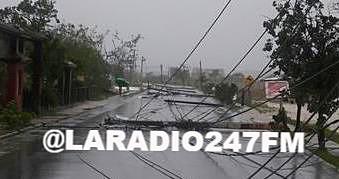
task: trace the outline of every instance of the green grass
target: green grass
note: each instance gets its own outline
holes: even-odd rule
[[[325,134],[326,138],[327,138],[332,141],[338,144],[339,144],[339,136],[338,132],[335,132],[333,135],[333,131],[329,129],[325,129]],[[304,132],[312,132],[312,128],[313,129],[317,126],[314,124],[308,124],[305,126],[306,125],[302,122],[301,121],[301,125],[306,127],[304,128]],[[288,123],[294,125],[296,125],[296,121],[291,119],[289,119]]]
[[[334,166],[339,170],[339,156],[334,155],[332,154],[327,150],[314,149],[309,151],[321,158],[325,161],[333,165]],[[339,144],[339,135],[336,131],[333,135],[333,131],[329,129],[325,129],[325,132],[326,138],[338,144]],[[305,126],[304,131],[305,132],[312,132],[312,129],[316,127],[315,124],[309,124],[305,125],[302,121],[300,125]],[[296,121],[291,119],[289,119],[288,123],[294,125],[296,124]]]
[[[333,131],[329,129],[325,129],[325,133],[326,137],[330,139],[332,141],[338,144],[339,144],[339,135],[336,131],[333,136],[332,134],[333,132]]]
[[[331,164],[337,168],[335,169],[339,169],[339,156],[336,156],[332,154],[327,150],[321,150],[317,149],[315,150],[311,150],[312,153],[318,156],[327,162]]]

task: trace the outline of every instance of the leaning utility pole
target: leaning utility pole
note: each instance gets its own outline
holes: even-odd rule
[[[143,83],[143,71],[144,63],[146,60],[143,56],[142,58],[141,61],[141,83]]]
[[[163,65],[161,63],[160,67],[161,75],[161,82],[162,84],[164,80],[163,79]]]
[[[202,69],[202,63],[200,60],[200,90],[202,90],[203,82]]]

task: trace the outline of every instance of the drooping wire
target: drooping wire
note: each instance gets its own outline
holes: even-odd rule
[[[148,159],[140,154],[137,153],[133,151],[130,151],[133,155],[141,161],[157,171],[166,176],[169,178],[174,179],[182,179],[184,178],[180,176],[163,167],[156,163]]]
[[[202,43],[207,36],[215,25],[219,20],[221,18],[225,11],[229,6],[232,1],[233,0],[228,0],[227,2],[218,15],[212,23],[207,30],[200,39],[194,47],[190,52],[185,59],[177,69],[164,84],[162,88],[163,90],[166,86],[174,77],[184,66],[186,63],[191,57]],[[135,113],[132,117],[136,116],[144,109],[153,101],[155,97],[152,97],[149,101],[138,110],[136,114]],[[160,94],[160,91],[159,90],[158,95]],[[138,119],[137,117],[136,120]]]
[[[324,98],[318,106],[317,109],[320,109],[324,104],[325,102],[332,93],[337,89],[339,85],[339,80],[336,85],[332,88],[325,98]],[[304,124],[304,126],[308,124],[313,117],[314,117],[317,112],[317,110],[309,117],[309,118]],[[258,173],[262,170],[262,167],[261,167],[248,177],[248,179],[252,178]],[[314,131],[308,135],[312,134],[311,138],[308,140],[306,144],[311,141],[311,139],[315,136],[316,132]],[[282,167],[288,163],[296,154],[293,156],[292,156],[286,161],[284,163],[281,167]],[[267,161],[263,166],[266,166],[269,162],[273,160],[275,156],[273,156],[268,160]],[[332,116],[330,116],[324,121],[330,120],[328,119]]]
[[[81,162],[82,162],[92,169],[96,172],[101,175],[105,178],[107,179],[111,179],[111,177],[110,177],[96,167],[92,164],[85,160],[79,155],[81,154],[79,154],[77,155]]]
[[[339,64],[339,59],[338,61],[334,63],[319,71],[313,75],[300,82],[295,85],[294,85],[287,91],[291,91],[291,90],[296,88],[308,82],[322,73],[326,71],[336,65]],[[272,98],[268,99],[267,100],[256,105],[248,109],[231,116],[221,120],[219,120],[216,122],[214,123],[219,123],[227,120],[234,117],[238,116],[242,114],[250,111],[271,101],[278,98],[278,97],[284,95],[282,94],[278,94]],[[226,114],[225,112],[224,115]]]

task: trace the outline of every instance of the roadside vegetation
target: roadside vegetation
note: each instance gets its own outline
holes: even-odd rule
[[[277,18],[265,21],[264,26],[270,35],[265,46],[264,50],[269,56],[272,61],[271,68],[276,69],[275,74],[283,77],[283,79],[289,81],[291,88],[290,92],[283,95],[295,98],[297,107],[296,110],[296,119],[288,119],[286,115],[286,111],[279,110],[279,114],[285,111],[285,116],[288,123],[295,125],[295,132],[316,133],[319,148],[310,150],[315,154],[334,166],[339,169],[339,156],[334,155],[326,146],[326,141],[330,140],[339,144],[339,135],[336,131],[332,131],[328,128],[333,125],[337,125],[339,121],[329,123],[328,120],[338,109],[339,105],[339,33],[338,4],[333,4],[333,8],[326,8],[320,0],[303,0],[292,2],[285,0],[281,1],[273,1],[273,5],[278,13]],[[302,122],[301,115],[301,110],[303,106],[307,106],[307,110],[314,115],[317,121],[314,125]]]
[[[27,31],[47,37],[43,44],[43,55],[42,70],[43,74],[42,101],[42,108],[50,109],[47,113],[53,112],[58,106],[63,105],[64,93],[64,74],[72,68],[72,95],[77,96],[82,99],[85,92],[80,90],[89,88],[92,100],[102,99],[111,94],[108,90],[113,86],[115,77],[122,77],[126,67],[126,62],[140,58],[137,49],[137,45],[142,35],[136,35],[127,40],[123,39],[118,32],[112,33],[108,31],[104,32],[100,32],[96,27],[90,27],[83,25],[75,25],[69,22],[61,22],[58,17],[58,11],[55,0],[22,0],[15,6],[7,7],[0,9],[0,23],[12,25]],[[5,116],[6,120],[1,121],[10,127],[21,126],[27,125],[28,121],[29,115],[15,110],[10,107],[3,106],[0,116]],[[24,87],[24,111],[30,111],[32,91],[33,72],[34,64],[28,63],[26,70],[26,77]],[[5,64],[0,64],[0,79],[1,95],[5,94],[5,85],[7,73]],[[26,44],[25,55],[30,58],[34,57],[33,44]],[[104,40],[110,40],[113,45],[104,47]],[[16,120],[21,120],[22,124]],[[14,124],[9,123],[14,120]]]
[[[31,121],[34,119],[35,115],[34,113],[24,112],[19,111],[16,106],[15,102],[10,102],[7,106],[2,109],[0,113],[0,129],[11,130],[17,130],[21,128],[25,127],[31,124]]]
[[[322,149],[315,149],[310,151],[327,162],[331,164],[336,167],[337,170],[339,170],[339,156],[336,156],[330,153],[328,149],[320,150]]]
[[[301,110],[302,106],[307,105],[308,112],[317,114],[317,121],[316,125],[319,147],[321,150],[326,148],[326,141],[325,131],[328,126],[326,122],[338,108],[339,102],[339,77],[339,40],[338,27],[339,19],[331,13],[325,13],[325,8],[323,3],[318,0],[303,0],[293,3],[287,1],[274,1],[273,4],[279,14],[278,18],[270,20],[264,22],[264,26],[268,31],[271,37],[268,39],[264,50],[269,54],[272,61],[271,67],[277,69],[276,74],[283,76],[285,80],[289,81],[291,88],[291,95],[295,98],[297,105],[296,131],[302,131],[303,129],[301,122]],[[337,124],[333,122],[331,125]]]

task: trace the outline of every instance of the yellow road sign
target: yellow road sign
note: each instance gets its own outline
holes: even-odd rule
[[[245,75],[244,82],[246,86],[248,86],[252,85],[254,81],[254,79],[251,75],[247,75],[246,77]]]

